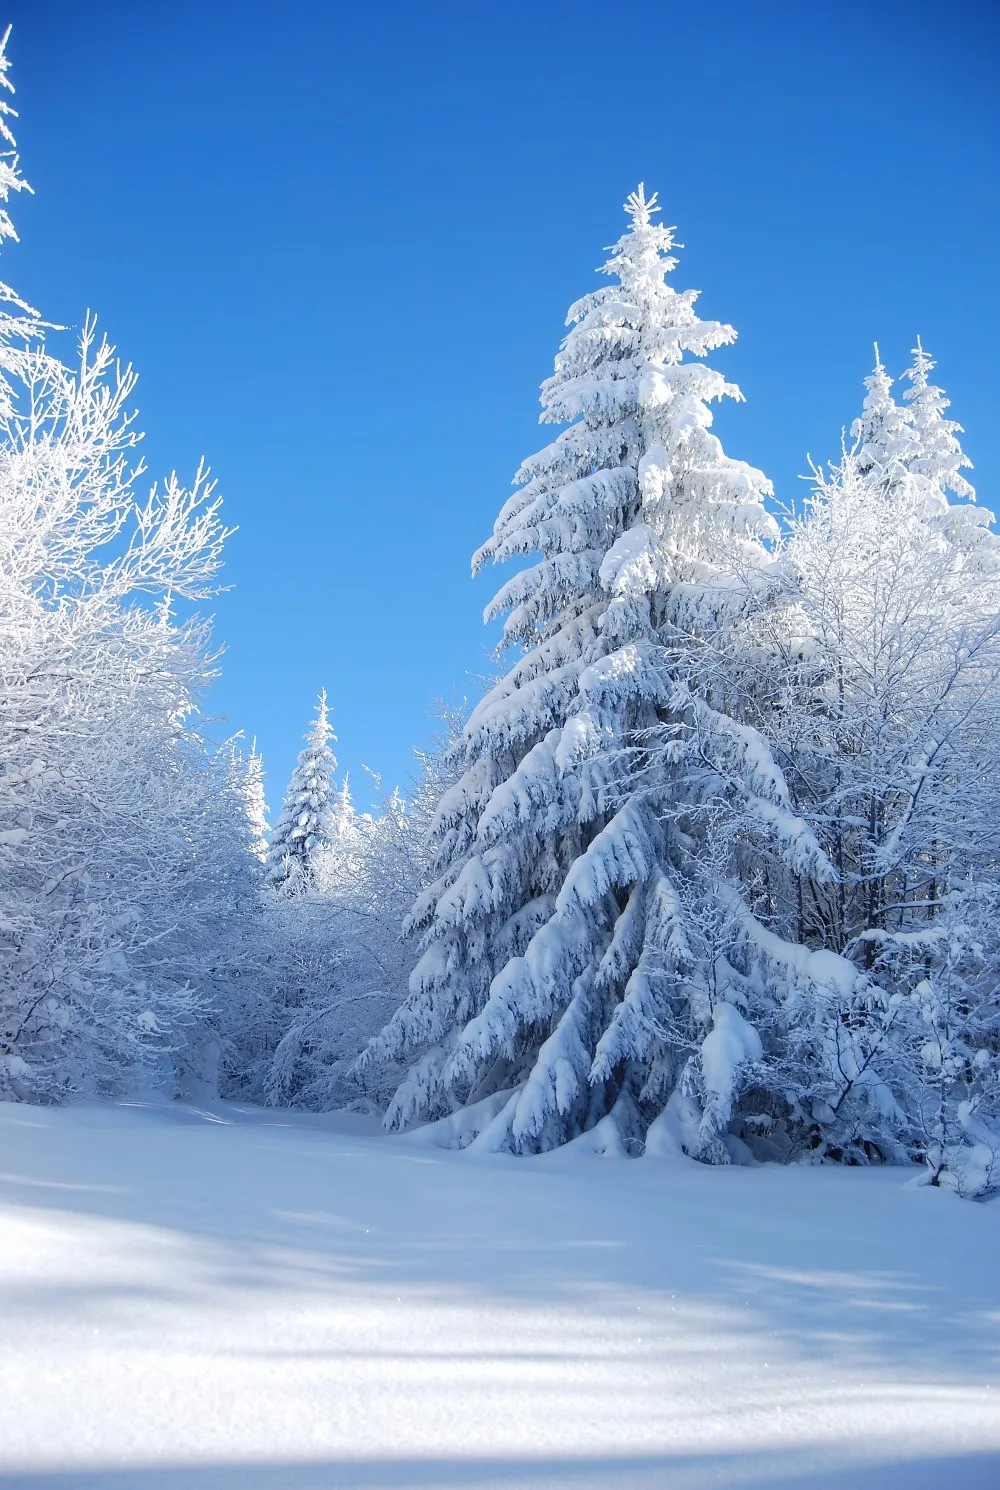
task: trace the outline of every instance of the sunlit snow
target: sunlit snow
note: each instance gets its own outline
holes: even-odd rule
[[[443,1486],[605,1490],[761,1486],[906,1490],[1000,1485],[1000,1210],[913,1185],[900,1169],[702,1167],[685,1160],[602,1159],[574,1147],[536,1159],[442,1151],[426,1135],[382,1137],[371,1119],[157,1103],[44,1109],[3,1104],[0,1194],[0,1490],[238,1490]]]

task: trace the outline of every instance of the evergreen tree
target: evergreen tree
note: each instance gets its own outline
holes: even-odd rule
[[[246,814],[250,840],[251,854],[262,864],[266,863],[268,851],[268,809],[265,795],[263,762],[254,739],[245,767],[244,793]]]
[[[975,501],[975,490],[961,474],[963,468],[972,469],[972,463],[962,450],[956,435],[963,432],[960,424],[945,417],[945,412],[951,405],[942,390],[929,382],[929,375],[935,367],[934,361],[924,350],[918,337],[916,347],[912,350],[913,362],[902,376],[911,383],[903,399],[909,406],[908,414],[916,450],[907,463],[910,471],[936,485],[943,491],[969,502]]]
[[[882,478],[902,475],[917,451],[911,419],[892,397],[892,381],[882,363],[876,343],[874,370],[865,380],[866,393],[861,414],[852,427],[852,436],[855,442],[854,460],[861,475],[874,471]]]
[[[319,696],[316,717],[305,736],[306,743],[291,777],[281,812],[273,828],[266,860],[267,879],[272,885],[287,890],[302,889],[309,875],[313,854],[329,837],[329,816],[336,760],[330,746],[335,737],[328,719],[326,693],[324,689]]]
[[[777,583],[765,543],[777,530],[763,503],[772,488],[760,471],[727,456],[711,430],[710,402],[742,395],[701,357],[735,339],[733,328],[695,315],[696,293],[670,287],[672,231],[652,222],[656,206],[639,187],[625,206],[631,222],[602,270],[616,281],[573,304],[553,376],[542,385],[543,421],[569,426],[518,471],[518,485],[474,565],[537,553],[541,558],[503,585],[486,615],[507,614],[503,642],[524,654],[472,713],[455,754],[464,772],[441,800],[432,830],[437,847],[436,878],[413,908],[409,925],[423,940],[408,999],[367,1053],[366,1061],[405,1059],[411,1066],[386,1115],[391,1128],[484,1101],[482,1143],[524,1150],[546,1149],[600,1123],[608,1144],[627,1142],[688,1075],[713,1111],[698,1142],[705,1157],[728,1158],[719,1140],[738,1071],[751,1067],[760,1043],[740,1011],[741,992],[697,939],[699,917],[710,935],[712,885],[701,878],[681,814],[694,800],[689,756],[709,746],[759,808],[758,822],[795,861],[815,854],[815,840],[787,813],[787,791],[758,734],[731,720],[693,661],[721,629],[737,635],[743,615],[772,598]],[[644,741],[657,730],[672,737],[655,759]]]
[[[994,515],[989,511],[975,506],[976,492],[961,472],[973,466],[957,439],[963,426],[945,416],[951,403],[940,388],[930,383],[929,376],[936,364],[924,350],[918,338],[911,366],[902,375],[911,383],[904,395],[914,446],[906,465],[914,487],[923,494],[928,516],[935,519],[949,544],[961,550],[981,568],[993,569],[998,563],[998,537],[989,531]],[[961,500],[957,503],[949,501],[949,493]]]
[[[413,950],[400,935],[404,916],[427,877],[426,824],[444,787],[452,778],[441,756],[443,741],[437,739],[427,753],[417,753],[420,767],[409,802],[397,791],[381,791],[373,813],[355,813],[346,785],[331,797],[328,836],[311,855],[308,875],[294,896],[268,894],[243,932],[232,970],[233,991],[221,1000],[228,1014],[223,1045],[223,1087],[228,1094],[255,1101],[325,1110],[353,1102],[386,1104],[403,1072],[391,1066],[363,1075],[354,1068],[357,1057],[405,996],[407,976],[414,962]]]

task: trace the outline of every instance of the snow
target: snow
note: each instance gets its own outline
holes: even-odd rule
[[[574,1490],[684,1490],[748,1486],[827,1490],[963,1490],[1000,1484],[999,1273],[1000,1210],[915,1185],[897,1169],[703,1167],[682,1159],[599,1159],[578,1145],[533,1159],[435,1148],[432,1130],[400,1138],[377,1135],[375,1118],[152,1103],[58,1108],[0,1105],[4,1172],[0,1181],[0,1490],[305,1490],[424,1486]]]
[[[700,1053],[706,1087],[710,1093],[732,1100],[736,1072],[743,1063],[761,1061],[763,1052],[759,1035],[734,1006],[723,1001],[715,1005],[713,1013],[713,1026],[702,1042]]]

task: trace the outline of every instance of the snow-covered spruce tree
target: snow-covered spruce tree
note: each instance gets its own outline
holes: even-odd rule
[[[258,752],[255,738],[245,765],[245,776],[243,785],[245,809],[250,837],[250,850],[254,858],[263,865],[267,861],[269,827],[268,810],[265,794],[263,760]]]
[[[902,375],[910,384],[904,395],[915,451],[905,463],[913,485],[924,494],[930,516],[935,516],[948,542],[971,558],[974,550],[980,564],[992,569],[998,564],[998,538],[989,531],[994,519],[991,511],[977,507],[975,490],[961,471],[973,468],[957,437],[963,430],[960,424],[945,415],[950,403],[941,389],[930,383],[929,376],[935,366],[933,359],[925,352],[918,337],[911,365]],[[960,499],[957,503],[949,500],[949,493]]]
[[[323,1111],[373,1097],[384,1103],[390,1094],[384,1076],[364,1082],[351,1072],[358,1055],[399,1002],[405,988],[400,928],[407,903],[381,870],[408,837],[405,806],[397,792],[386,798],[378,815],[357,814],[344,787],[331,800],[327,834],[310,856],[308,877],[295,895],[270,895],[265,930],[270,932],[272,951],[260,963],[268,968],[272,1008],[279,1012],[279,1025],[257,1079],[261,1101]]]
[[[875,472],[878,479],[890,479],[904,475],[917,450],[911,419],[906,411],[898,405],[892,395],[892,381],[883,365],[877,343],[875,349],[875,365],[872,372],[865,380],[865,395],[861,414],[852,424],[853,456],[859,474],[864,476]]]
[[[287,892],[296,892],[305,887],[314,853],[329,837],[328,815],[331,807],[336,759],[330,747],[335,737],[328,718],[326,693],[324,689],[319,697],[315,719],[304,736],[306,741],[289,783],[281,812],[272,830],[266,861],[266,872],[270,884]]]
[[[945,412],[951,405],[942,390],[929,382],[929,375],[935,367],[933,359],[925,352],[919,338],[912,352],[913,362],[902,375],[911,384],[903,396],[906,403],[912,452],[906,460],[907,469],[938,493],[951,493],[964,501],[975,502],[975,490],[961,473],[963,469],[972,469],[972,463],[963,450],[956,435],[963,432],[961,424],[947,418]]]
[[[483,1104],[464,1127],[483,1144],[525,1151],[549,1148],[602,1123],[602,1143],[628,1143],[685,1079],[701,1091],[704,1126],[692,1139],[702,1157],[726,1160],[724,1136],[737,1068],[749,1071],[761,1048],[741,1009],[742,991],[704,942],[690,943],[691,902],[706,908],[705,931],[715,933],[715,885],[698,887],[694,853],[675,811],[691,774],[674,768],[684,742],[647,760],[643,734],[697,718],[718,743],[768,831],[788,823],[785,788],[758,737],[694,694],[691,667],[670,669],[669,656],[697,652],[701,640],[767,599],[775,584],[765,542],[777,530],[763,503],[771,487],[761,472],[727,456],[711,430],[710,402],[740,392],[699,358],[735,339],[733,328],[695,315],[696,292],[676,293],[667,282],[673,232],[652,222],[655,205],[640,188],[625,204],[631,223],[603,268],[614,282],[575,303],[553,376],[542,387],[543,421],[569,426],[528,462],[475,565],[535,553],[541,557],[502,587],[487,615],[507,614],[503,640],[525,654],[473,711],[458,747],[465,772],[442,799],[434,822],[438,875],[413,908],[409,926],[422,937],[423,954],[410,980],[410,995],[363,1060],[406,1059],[411,1065],[386,1114],[390,1128]],[[799,824],[783,843],[791,857],[814,854],[812,835]]]
[[[810,823],[837,874],[824,882],[805,871],[791,879],[771,866],[772,929],[758,938],[757,970],[772,1002],[774,1086],[790,1100],[780,1126],[816,1157],[911,1159],[925,1152],[945,1172],[944,1154],[962,1156],[960,1110],[977,1145],[996,1116],[996,1053],[1000,1045],[994,889],[1000,840],[1000,590],[990,513],[948,500],[947,492],[974,497],[959,471],[966,464],[943,395],[926,381],[931,362],[919,350],[911,375],[916,413],[896,405],[881,363],[867,381],[866,409],[854,428],[855,443],[828,474],[818,472],[805,512],[792,520],[782,560],[798,580],[798,624],[768,638],[785,657],[784,686],[759,724],[789,786],[794,809]]]

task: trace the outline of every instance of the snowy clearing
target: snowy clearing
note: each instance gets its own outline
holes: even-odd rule
[[[0,1337],[0,1490],[107,1486],[111,1490],[260,1490],[429,1485],[594,1490],[735,1486],[994,1487],[1000,1482],[1000,1209],[914,1187],[900,1171],[709,1167],[669,1160],[604,1160],[570,1149],[532,1160],[454,1153],[373,1132],[373,1120],[150,1104],[43,1109],[3,1104],[0,1242],[4,1328]]]

